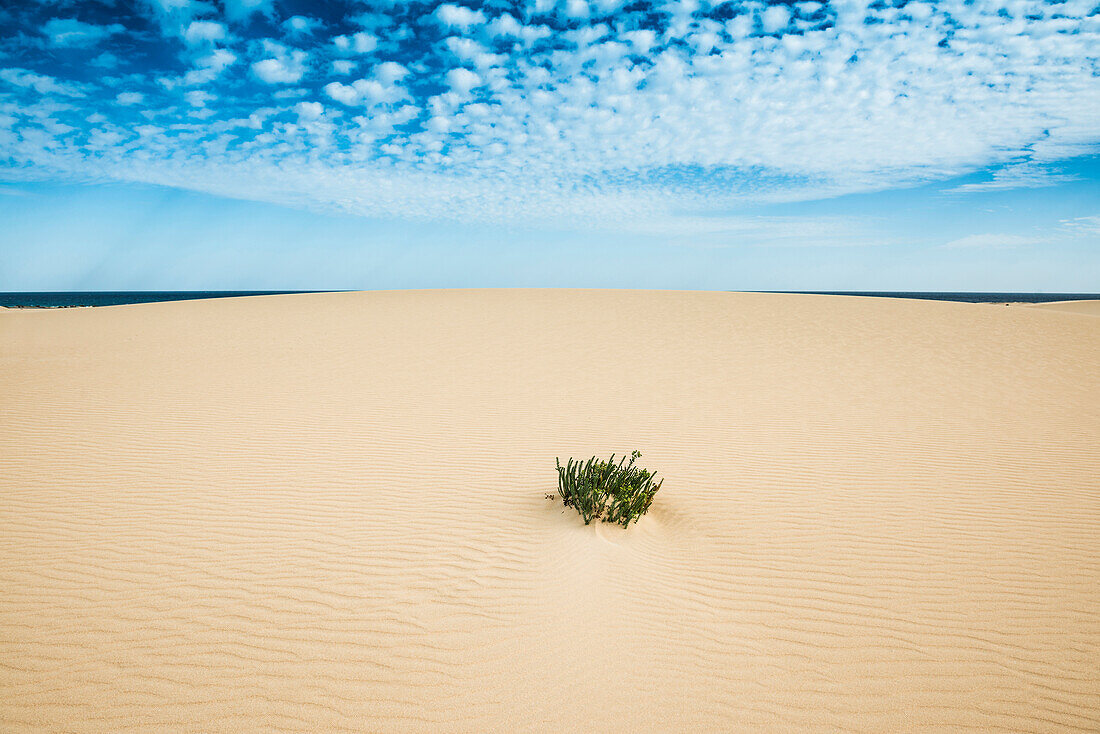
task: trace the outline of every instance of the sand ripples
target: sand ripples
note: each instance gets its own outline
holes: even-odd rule
[[[1100,725],[1100,462],[1093,443],[1100,432],[1099,321],[1076,314],[978,305],[794,296],[577,291],[458,291],[294,296],[0,315],[0,728],[15,731],[369,731],[914,730],[1095,731]],[[649,516],[630,529],[585,527],[542,494],[554,491],[553,457],[635,449],[668,479]],[[636,327],[651,359],[639,364],[633,341],[600,338]]]

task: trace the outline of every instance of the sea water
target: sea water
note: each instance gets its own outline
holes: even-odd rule
[[[116,305],[153,302],[280,294],[320,292],[316,291],[116,291],[60,292],[0,292],[0,306],[16,308],[49,308]],[[981,303],[1019,302],[1032,303],[1073,300],[1100,300],[1100,293],[1024,293],[1014,292],[991,293],[959,292],[853,292],[797,291],[761,291],[771,293],[808,293],[824,295],[841,295],[919,299]]]

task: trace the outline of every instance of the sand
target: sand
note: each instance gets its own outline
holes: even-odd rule
[[[1085,315],[1100,316],[1100,301],[1094,300],[1079,300],[1075,301],[1066,301],[1029,304],[1031,308],[1036,308],[1082,314]]]
[[[1048,309],[833,296],[580,290],[453,290],[297,295],[0,314],[0,731],[16,732],[959,731],[1098,731],[1100,719],[1100,318]],[[555,458],[635,450],[667,480],[648,515],[629,529],[590,525],[543,496],[556,490]]]

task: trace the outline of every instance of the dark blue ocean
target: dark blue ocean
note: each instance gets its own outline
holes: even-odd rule
[[[899,298],[977,303],[1035,303],[1077,300],[1100,300],[1100,293],[1043,293],[1021,292],[879,292],[847,291],[843,292],[829,291],[764,291],[774,293],[809,293],[823,295],[843,295],[854,296]]]
[[[316,292],[320,291],[95,291],[87,292],[0,292],[0,306],[20,308],[50,308],[88,306],[102,306],[154,302],[262,295]],[[814,293],[818,294],[902,298],[967,302],[1022,302],[1033,303],[1055,301],[1100,299],[1099,293],[984,293],[962,292],[851,292],[767,291],[786,293]]]
[[[86,306],[103,306],[155,302],[203,299],[246,296],[317,292],[318,291],[92,291],[86,292],[75,291],[71,292],[0,292],[0,307],[19,308],[52,308]]]

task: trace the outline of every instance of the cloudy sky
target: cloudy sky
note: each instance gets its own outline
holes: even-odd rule
[[[1095,1],[797,2],[558,0],[435,2],[248,0],[24,0],[0,11],[0,289],[375,288],[474,286],[587,286],[743,289],[1100,291],[1100,8]]]

